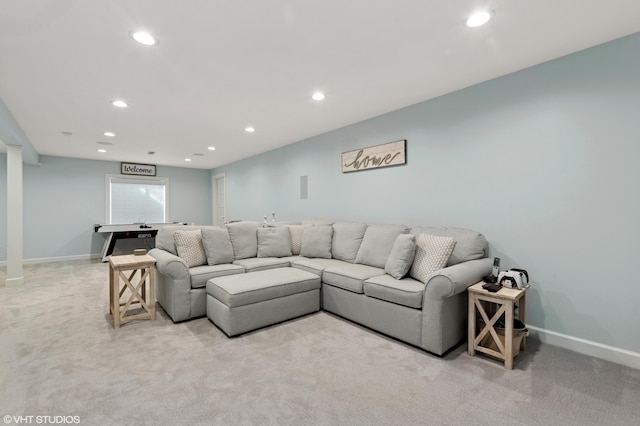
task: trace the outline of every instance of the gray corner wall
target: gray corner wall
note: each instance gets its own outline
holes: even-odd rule
[[[227,218],[258,220],[276,210],[277,219],[318,218],[404,224],[466,227],[482,231],[490,242],[491,256],[501,256],[503,268],[520,267],[529,270],[533,287],[528,291],[527,323],[544,330],[640,354],[640,331],[636,311],[640,293],[636,261],[640,258],[640,118],[640,33],[618,40],[312,138],[213,170],[211,174],[226,173]],[[406,138],[408,165],[346,174],[341,174],[340,153]],[[300,176],[308,176],[308,199],[300,199]],[[324,108],[331,108],[329,97]]]
[[[94,233],[92,224],[105,223],[105,175],[120,173],[120,162],[86,160],[49,156],[40,156],[41,166],[23,165],[24,183],[23,209],[24,213],[24,256],[25,260],[95,255],[101,251],[106,235]],[[157,176],[169,178],[169,220],[209,225],[212,221],[211,180],[209,170],[157,166]],[[6,212],[6,155],[0,153],[0,212]],[[0,223],[0,261],[6,261],[6,220]],[[125,251],[132,244],[153,244],[153,241],[144,241],[121,240],[116,247],[116,252]]]

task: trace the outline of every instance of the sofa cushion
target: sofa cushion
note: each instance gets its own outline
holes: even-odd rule
[[[292,255],[290,232],[288,227],[284,226],[280,227],[275,227],[257,228],[257,239],[258,243],[257,254],[257,258],[276,257],[286,257]]]
[[[155,238],[155,248],[161,249],[170,253],[174,255],[178,255],[177,254],[173,233],[177,230],[197,230],[201,229],[201,226],[187,225],[167,225],[169,226],[164,226],[159,229]]]
[[[289,267],[290,261],[286,258],[281,258],[271,257],[269,258],[250,258],[235,260],[232,264],[241,266],[248,272],[253,272],[263,270],[286,267]]]
[[[234,253],[235,259],[242,259],[256,257],[257,255],[257,230],[259,226],[258,222],[244,221],[239,222],[229,223],[226,226],[228,230]]]
[[[227,229],[219,227],[204,227],[201,229],[202,239],[207,259],[207,264],[212,265],[225,264],[232,263],[234,259],[234,253]]]
[[[447,263],[448,267],[465,261],[483,258],[486,256],[485,251],[487,243],[483,234],[469,229],[450,227],[433,228],[421,227],[411,229],[411,233],[417,235],[424,233],[434,235],[451,237],[456,240],[456,245]]]
[[[298,259],[291,261],[291,266],[295,268],[311,272],[319,276],[322,276],[323,271],[328,268],[333,266],[337,266],[342,265],[347,263],[340,260],[335,259],[321,258],[311,258],[299,257]]]
[[[183,259],[188,267],[203,265],[207,263],[207,258],[202,241],[201,230],[193,230],[191,231],[175,231],[173,235],[175,242],[177,254],[181,259]]]
[[[425,288],[425,284],[419,281],[409,278],[398,280],[389,275],[385,275],[373,277],[364,281],[364,294],[371,297],[413,308],[421,308]]]
[[[304,229],[302,234],[300,255],[305,257],[316,258],[331,258],[331,250],[333,229],[332,226],[326,225],[322,225],[318,226],[311,226]]]
[[[242,274],[246,271],[242,266],[229,264],[222,264],[218,265],[205,265],[193,267],[189,271],[191,279],[191,288],[202,288],[206,286],[206,283],[209,279],[217,277],[238,274]]]
[[[457,242],[453,238],[422,233],[416,238],[416,251],[414,261],[410,271],[410,276],[426,284],[431,275],[440,269],[444,268]]]
[[[391,251],[384,268],[386,273],[399,280],[405,277],[408,273],[412,265],[414,259],[416,248],[415,236],[412,234],[401,234],[396,238]]]
[[[367,225],[363,223],[353,222],[339,222],[333,224],[332,255],[333,258],[353,263],[355,260],[363,238]]]
[[[366,230],[355,260],[355,263],[368,265],[380,268],[384,268],[394,243],[398,235],[408,233],[408,228],[402,225],[369,225]]]
[[[341,265],[329,267],[324,270],[322,276],[322,281],[327,284],[357,293],[363,294],[363,285],[365,280],[372,277],[385,274],[383,269],[361,264],[355,264],[345,263]]]

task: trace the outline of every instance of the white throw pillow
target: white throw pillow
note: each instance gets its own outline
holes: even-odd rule
[[[203,265],[207,263],[207,259],[202,240],[201,230],[196,230],[194,231],[174,231],[174,238],[178,256],[184,260],[188,267]]]
[[[433,273],[445,267],[448,260],[455,246],[456,242],[453,238],[422,233],[416,238],[416,252],[412,267],[411,266],[410,276],[426,284]]]

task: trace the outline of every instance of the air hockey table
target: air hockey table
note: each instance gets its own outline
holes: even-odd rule
[[[165,226],[185,225],[187,223],[175,222],[169,223],[144,223],[122,224],[94,224],[94,232],[99,233],[108,233],[101,254],[102,261],[106,262],[113,251],[116,244],[117,240],[121,239],[142,238],[148,238],[155,237],[159,229]]]

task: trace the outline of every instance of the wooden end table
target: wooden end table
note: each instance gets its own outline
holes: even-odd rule
[[[474,357],[475,351],[482,352],[504,361],[505,368],[512,369],[514,356],[525,349],[525,337],[523,336],[518,349],[513,347],[514,327],[513,329],[515,305],[518,302],[518,319],[523,323],[525,322],[526,306],[526,288],[520,289],[501,288],[498,292],[490,292],[482,287],[485,282],[480,282],[468,288],[468,354]],[[495,328],[497,320],[504,314],[505,318],[505,327],[504,344],[500,339]],[[485,323],[482,329],[476,336],[476,322],[478,314]],[[497,351],[485,345],[487,340],[492,340]],[[491,319],[487,311],[487,307],[497,308],[492,313]],[[485,339],[488,333],[492,337]]]
[[[146,319],[155,320],[155,283],[154,279],[156,259],[147,254],[144,255],[131,255],[109,256],[110,311],[113,317],[114,328],[118,329],[121,324],[138,319]],[[133,306],[143,309],[143,312],[126,315]],[[121,299],[127,289],[131,292],[126,302],[122,303]],[[136,283],[132,281],[140,270],[139,279]],[[147,292],[145,287],[149,284],[149,300],[147,301]]]

